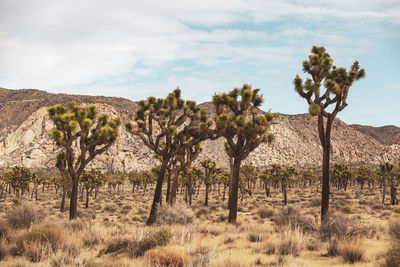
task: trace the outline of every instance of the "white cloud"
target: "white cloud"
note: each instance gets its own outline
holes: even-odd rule
[[[0,60],[0,81],[2,86],[14,88],[30,87],[57,90],[74,86],[83,89],[100,81],[129,79],[135,80],[143,76],[151,75],[162,69],[165,64],[182,60],[192,60],[198,64],[206,66],[243,62],[281,64],[287,63],[300,49],[294,39],[307,36],[307,30],[300,27],[284,29],[282,33],[261,29],[254,30],[226,27],[232,24],[254,24],[272,21],[280,21],[289,17],[316,20],[323,18],[362,19],[382,20],[394,24],[399,24],[399,2],[384,1],[382,6],[371,0],[360,5],[358,1],[326,1],[322,4],[311,1],[248,1],[244,0],[202,1],[180,1],[176,0],[164,1],[107,1],[103,0],[67,1],[44,0],[40,1],[28,1],[0,0]],[[293,41],[285,45],[271,45],[281,33],[288,35]],[[198,82],[207,85],[205,81],[196,81],[189,73],[183,83],[194,85]],[[336,43],[348,42],[348,39],[335,39]],[[180,77],[169,81],[180,85]]]

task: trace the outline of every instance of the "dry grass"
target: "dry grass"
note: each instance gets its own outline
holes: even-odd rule
[[[256,190],[252,196],[244,196],[243,201],[239,202],[238,225],[227,225],[227,199],[223,202],[216,192],[210,191],[209,207],[203,207],[204,196],[202,190],[198,196],[194,196],[192,206],[180,205],[173,207],[164,205],[159,211],[158,225],[150,227],[144,225],[147,219],[152,198],[150,189],[144,195],[141,190],[132,195],[128,187],[119,194],[105,190],[100,193],[97,199],[93,199],[88,209],[84,209],[84,202],[78,202],[81,218],[69,222],[67,212],[61,214],[58,210],[59,200],[52,191],[46,192],[34,206],[29,206],[29,200],[25,199],[26,207],[35,207],[33,212],[28,208],[13,205],[10,198],[0,200],[4,201],[0,210],[0,236],[0,266],[217,266],[349,266],[353,261],[356,266],[399,266],[400,245],[395,245],[400,236],[400,227],[393,226],[387,231],[387,212],[395,220],[399,220],[400,214],[394,207],[379,205],[379,195],[366,192],[357,196],[353,191],[345,192],[333,191],[331,211],[337,210],[327,225],[320,229],[319,216],[319,207],[320,196],[315,194],[315,188],[297,189],[289,189],[289,202],[297,204],[282,208],[281,191],[272,191],[272,197],[265,197],[265,190]],[[357,246],[352,243],[356,236],[364,246]],[[9,216],[12,210],[16,212],[17,216]],[[47,214],[40,213],[39,210],[45,210]],[[6,217],[19,218],[10,220]],[[393,248],[386,253],[388,247]],[[366,250],[356,250],[360,247]],[[346,212],[352,215],[342,214]]]
[[[187,265],[190,261],[190,257],[184,246],[169,246],[167,247],[161,247],[157,248],[147,251],[144,256],[152,266],[157,266],[178,267],[182,267]]]
[[[348,263],[353,264],[357,262],[363,261],[365,252],[365,249],[362,242],[359,238],[349,238],[351,239],[347,239],[341,240],[338,250],[338,255],[339,255],[343,258],[344,262]]]

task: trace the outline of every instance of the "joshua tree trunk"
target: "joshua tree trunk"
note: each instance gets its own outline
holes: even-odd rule
[[[241,161],[240,159],[234,159],[232,171],[232,174],[231,189],[229,193],[229,213],[228,222],[231,223],[236,223],[237,215],[238,194],[239,186],[239,176]]]
[[[208,202],[209,192],[209,185],[206,184],[205,193],[205,201],[204,206],[208,206]]]
[[[177,191],[178,191],[179,184],[178,183],[178,178],[179,172],[178,168],[177,168],[173,170],[171,175],[172,177],[172,184],[170,189],[169,198],[168,204],[172,205],[175,203]]]
[[[69,219],[71,220],[76,218],[77,216],[77,209],[78,191],[78,178],[77,176],[73,176],[72,179],[72,187],[70,201],[70,210]]]
[[[155,221],[156,219],[158,206],[160,202],[162,193],[162,189],[163,181],[166,169],[166,162],[163,162],[163,163],[158,174],[156,186],[154,196],[152,205],[149,217],[146,223],[148,225],[152,225]]]
[[[318,118],[319,135],[323,151],[322,180],[322,189],[321,212],[321,222],[324,222],[328,214],[329,210],[330,185],[329,168],[330,164],[331,134],[331,130],[334,117],[328,116],[326,124],[326,129],[324,129],[323,120],[323,116],[320,114]]]
[[[384,176],[382,182],[383,186],[382,199],[382,204],[385,204],[386,186],[386,179]]]
[[[65,185],[62,189],[62,198],[60,208],[60,212],[64,212],[65,204],[66,190]]]
[[[166,200],[166,203],[170,203],[169,202],[171,187],[171,173],[172,172],[168,171],[167,182]]]
[[[399,203],[396,195],[396,190],[397,192],[395,185],[391,184],[391,205],[397,205]]]
[[[282,188],[284,198],[283,202],[286,207],[287,203],[287,186],[288,185],[284,184],[283,183]]]
[[[90,193],[88,188],[86,188],[86,197],[85,208],[88,208],[89,200],[89,195]]]

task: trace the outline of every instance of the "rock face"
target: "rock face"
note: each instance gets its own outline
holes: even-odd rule
[[[351,127],[367,135],[372,137],[377,140],[381,143],[385,145],[391,145],[396,144],[400,145],[400,128],[392,125],[379,127],[366,126],[362,125],[354,124]]]
[[[58,149],[48,135],[53,126],[47,115],[46,107],[58,103],[65,104],[72,100],[76,100],[78,104],[93,103],[97,104],[99,112],[108,114],[112,117],[119,116],[124,122],[130,119],[137,108],[137,104],[126,99],[117,98],[82,96],[59,94],[52,94],[37,90],[9,90],[0,88],[0,168],[6,168],[16,165],[23,165],[29,168],[54,168],[56,156]],[[260,167],[275,163],[300,166],[313,165],[320,165],[322,158],[322,149],[319,143],[316,118],[307,114],[293,115],[288,115],[276,113],[270,132],[275,135],[275,140],[270,144],[263,144],[250,154],[246,161]],[[332,132],[332,160],[338,162],[361,163],[377,163],[385,161],[398,161],[400,157],[400,145],[386,146],[375,139],[356,130],[337,119],[334,124]],[[131,135],[122,127],[118,141],[110,150],[96,158],[91,165],[104,169],[116,171],[144,170],[152,167],[157,164],[151,151],[143,145],[140,139]],[[208,157],[213,158],[220,166],[229,167],[229,162],[224,149],[224,140],[221,138],[215,141],[207,141],[202,144],[203,150],[198,160]],[[199,105],[211,115],[215,113],[212,103],[204,103]]]

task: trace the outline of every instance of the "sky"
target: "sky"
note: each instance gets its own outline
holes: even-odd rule
[[[304,78],[308,76],[302,72],[302,61],[307,59],[313,45],[324,46],[333,59],[336,66],[349,68],[356,59],[366,71],[366,78],[355,82],[350,90],[347,107],[337,116],[345,122],[377,126],[388,125],[400,125],[400,0],[290,0],[281,1],[243,0],[204,0],[200,1],[182,0],[155,1],[147,0],[119,1],[91,0],[79,1],[39,0],[0,0],[0,87],[15,89],[34,88],[56,93],[99,95],[124,97],[136,101],[151,96],[163,97],[179,86],[185,99],[194,100],[198,103],[210,101],[214,93],[226,92],[245,83],[261,89],[264,99],[262,109],[289,114],[305,113],[309,109],[306,101],[298,96],[293,87],[293,80],[297,73]]]

